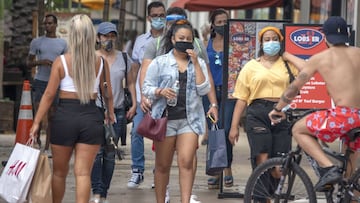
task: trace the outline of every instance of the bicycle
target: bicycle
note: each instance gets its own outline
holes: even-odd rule
[[[313,203],[317,202],[317,195],[309,175],[301,164],[303,153],[307,157],[313,171],[318,175],[317,165],[316,161],[309,156],[297,145],[294,149],[287,153],[281,154],[281,156],[269,159],[255,168],[248,180],[245,188],[244,203],[257,202],[308,202]],[[334,185],[328,190],[324,192],[325,196],[326,202],[331,203],[346,203],[352,201],[360,202],[360,169],[357,169],[349,179],[343,177],[342,181]],[[340,163],[340,171],[344,176],[349,163],[349,158],[353,151],[348,147],[344,154],[332,150],[326,145],[322,145],[323,151],[328,155]],[[317,110],[308,110],[304,111],[292,110],[288,110],[286,113],[288,121],[293,123],[300,118]],[[352,143],[360,134],[360,127],[353,129],[346,133]]]

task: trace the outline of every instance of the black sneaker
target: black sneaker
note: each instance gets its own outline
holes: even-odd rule
[[[329,168],[327,172],[321,177],[320,178],[318,182],[315,186],[315,190],[318,192],[322,192],[327,191],[332,188],[332,185],[342,180],[342,175],[339,171],[339,168],[336,166],[332,166],[334,167]]]

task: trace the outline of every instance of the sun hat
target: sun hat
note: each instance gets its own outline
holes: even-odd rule
[[[323,29],[322,29],[326,37],[326,40],[330,43],[334,45],[340,44],[344,44],[348,42],[349,42],[348,28],[347,25],[346,21],[341,17],[339,16],[331,16],[325,21],[323,25]]]

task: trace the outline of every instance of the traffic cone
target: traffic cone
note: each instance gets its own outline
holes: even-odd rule
[[[30,82],[27,80],[25,80],[23,86],[23,90],[21,98],[21,102],[18,117],[16,132],[16,138],[15,143],[17,143],[26,144],[30,137],[30,130],[33,123],[33,115],[31,97],[30,86]]]

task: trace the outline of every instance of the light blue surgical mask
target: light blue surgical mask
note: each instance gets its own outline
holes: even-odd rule
[[[265,42],[263,45],[263,49],[264,53],[270,56],[274,56],[279,53],[280,49],[281,49],[280,42],[278,41],[268,41],[270,42]]]
[[[153,18],[152,17],[151,23],[151,27],[156,30],[160,30],[164,28],[165,24],[165,18],[157,17]]]

